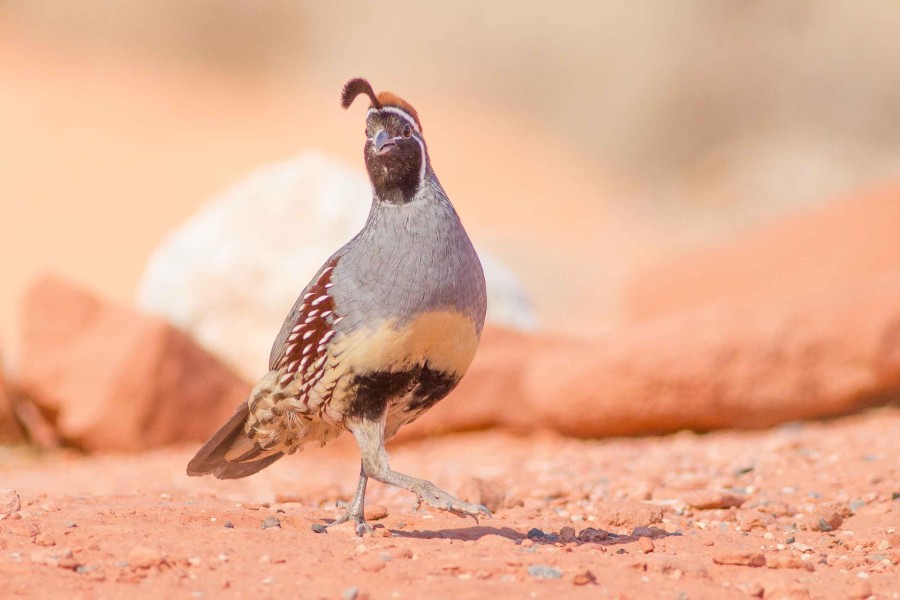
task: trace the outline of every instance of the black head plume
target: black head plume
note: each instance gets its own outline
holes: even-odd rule
[[[345,109],[349,108],[352,103],[359,94],[366,94],[371,100],[373,107],[380,110],[382,106],[368,81],[362,78],[355,78],[348,81],[343,88],[341,96],[341,106]]]

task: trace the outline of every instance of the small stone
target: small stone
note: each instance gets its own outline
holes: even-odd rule
[[[34,543],[39,546],[43,546],[46,547],[53,546],[56,544],[55,540],[49,535],[45,533],[39,533],[34,539]]]
[[[528,568],[528,574],[533,577],[540,579],[558,579],[562,577],[563,571],[548,565],[533,565]]]
[[[573,584],[578,586],[592,584],[596,583],[596,578],[590,570],[586,569],[581,569],[574,574],[573,579]]]
[[[18,511],[21,509],[21,501],[17,491],[10,489],[0,489],[0,518],[5,518]]]
[[[312,531],[315,533],[324,533],[327,531],[327,527],[323,524],[317,523],[313,523],[311,526]]]
[[[381,529],[379,535],[383,538],[389,538],[393,537],[393,533],[390,530],[386,529]]]
[[[273,584],[275,580],[273,576],[269,576],[262,579],[260,583],[264,585],[268,585]]]
[[[725,565],[731,565],[757,567],[762,567],[766,565],[766,559],[764,555],[760,553],[746,552],[721,552],[713,555],[713,560],[716,564]]]
[[[359,595],[359,589],[354,586],[347,589],[343,591],[341,596],[342,600],[356,600]]]
[[[533,540],[530,538],[526,538],[521,541],[520,545],[523,547],[527,548],[531,548],[534,544]]]
[[[848,597],[854,600],[863,600],[873,595],[872,587],[870,581],[859,579],[848,585],[847,591]]]
[[[790,555],[775,554],[770,556],[766,557],[766,567],[774,569],[783,569],[787,568],[798,569],[803,569],[814,572],[815,568],[812,562],[802,560],[798,557]]]
[[[576,536],[574,528],[569,526],[565,526],[560,529],[558,537],[559,541],[564,543],[568,543],[576,541]]]
[[[165,561],[163,555],[157,550],[143,546],[136,546],[129,552],[128,559],[129,566],[133,569],[148,569],[153,567],[162,565]]]
[[[365,506],[365,519],[368,521],[373,521],[382,519],[389,515],[388,510],[385,506],[376,504],[376,505]]]
[[[605,540],[609,538],[609,532],[602,529],[590,528],[590,527],[584,529],[577,534],[577,539],[583,542],[597,542]]]
[[[226,528],[232,529],[235,527],[232,521],[226,521],[223,523],[223,527]]]
[[[537,528],[532,528],[527,532],[526,537],[530,539],[540,539],[545,537],[545,533],[541,530]]]
[[[640,546],[643,553],[648,554],[653,552],[655,548],[654,544],[653,544],[652,540],[646,537],[640,537],[638,541]]]
[[[652,526],[640,526],[634,528],[631,535],[635,537],[658,538],[667,536],[669,534],[664,529]]]
[[[765,593],[764,587],[758,582],[751,582],[737,586],[742,591],[747,595],[753,597],[762,598]]]
[[[746,501],[746,497],[721,491],[705,490],[698,490],[685,493],[682,500],[690,507],[703,510],[710,509],[724,509],[734,507],[739,507]]]
[[[829,513],[831,514],[820,515],[816,518],[811,526],[814,531],[829,532],[839,528],[843,522],[841,515],[835,512]]]
[[[380,557],[370,554],[364,554],[358,558],[359,567],[366,572],[377,572],[385,568],[386,564]]]
[[[270,516],[265,518],[261,524],[262,529],[276,528],[280,529],[281,525],[278,517]]]

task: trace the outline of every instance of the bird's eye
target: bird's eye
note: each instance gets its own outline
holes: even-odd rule
[[[412,133],[411,125],[407,124],[404,127],[402,132],[404,137],[407,138],[411,137]]]

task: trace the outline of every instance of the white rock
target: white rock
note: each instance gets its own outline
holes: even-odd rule
[[[141,309],[163,316],[195,337],[199,343],[253,381],[265,370],[272,341],[299,292],[329,255],[360,230],[368,214],[371,188],[364,174],[317,153],[309,153],[258,169],[202,209],[163,241],[150,259],[139,286],[138,303]],[[530,300],[514,274],[498,260],[480,249],[488,290],[488,322],[524,329],[534,328],[536,320]]]

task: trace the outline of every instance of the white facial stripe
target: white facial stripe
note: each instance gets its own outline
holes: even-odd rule
[[[366,116],[375,112],[388,112],[399,116],[408,121],[417,133],[421,133],[420,129],[417,123],[410,114],[399,108],[391,106],[386,106],[379,110],[371,107]]]
[[[419,189],[421,190],[424,185],[425,180],[426,164],[426,155],[424,143],[418,136],[411,136],[416,140],[420,146],[421,152],[421,160],[419,180]]]

